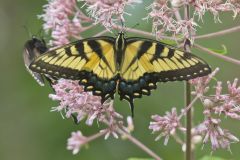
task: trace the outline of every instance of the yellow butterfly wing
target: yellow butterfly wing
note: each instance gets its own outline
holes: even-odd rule
[[[140,38],[128,38],[127,41],[126,48],[120,70],[120,79],[118,88],[118,92],[120,96],[120,99],[125,99],[132,103],[134,98],[139,98],[143,95],[150,95],[150,89],[156,89],[156,83],[159,82],[176,81],[187,80],[207,75],[207,74],[211,73],[211,69],[206,62],[194,55],[193,54],[174,49],[173,47],[153,40]]]
[[[80,84],[85,86],[85,91],[93,91],[94,95],[102,96],[102,100],[103,102],[110,97],[114,98],[113,97],[116,89],[116,73],[117,75],[116,67],[114,47],[114,39],[110,37],[99,37],[95,38],[91,38],[77,41],[61,47],[49,51],[40,56],[30,65],[30,69],[36,72],[49,75],[52,77],[70,79],[75,80],[79,80]]]

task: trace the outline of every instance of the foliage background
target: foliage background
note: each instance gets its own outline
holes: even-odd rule
[[[20,0],[16,1],[0,0],[0,7],[0,83],[0,159],[3,160],[41,160],[45,159],[58,160],[72,159],[81,160],[107,159],[122,160],[131,157],[149,157],[130,142],[112,138],[105,140],[102,138],[90,143],[88,148],[83,148],[78,155],[73,156],[71,152],[66,150],[66,141],[72,131],[81,130],[84,135],[90,135],[99,130],[97,125],[90,127],[86,126],[83,122],[79,125],[75,125],[71,120],[64,120],[57,112],[51,113],[50,108],[58,105],[48,98],[48,94],[52,92],[51,87],[40,87],[32,78],[25,69],[22,58],[23,46],[26,41],[31,38],[23,27],[25,25],[33,34],[39,32],[42,22],[35,16],[42,13],[42,6],[47,2],[44,0]],[[183,98],[184,82],[177,82],[173,83],[158,84],[158,89],[152,92],[152,96],[143,98],[135,101],[136,106],[134,119],[135,123],[135,130],[132,134],[151,148],[163,158],[167,160],[176,159],[180,160],[184,158],[181,147],[171,140],[166,148],[161,141],[155,142],[154,137],[148,129],[151,114],[162,114],[173,106],[177,107],[179,112],[184,103]],[[239,66],[229,63],[205,53],[193,49],[193,52],[206,60],[213,68],[220,67],[220,71],[217,78],[223,81],[232,80],[236,77],[240,78],[240,73]],[[220,48],[222,43],[228,47],[228,55],[240,60],[240,44],[239,46],[240,32],[210,39],[206,39],[197,41],[199,43],[210,48]],[[212,17],[208,15],[204,17],[205,21],[198,30],[198,35],[217,31],[238,25],[240,24],[240,17],[232,21],[232,14],[221,15],[222,24],[215,24]],[[140,20],[148,14],[144,9],[151,1],[144,1],[144,4],[137,5],[134,10],[128,9],[133,15],[127,18],[126,25],[130,27],[137,23],[141,23],[137,28],[151,32],[151,24]],[[231,149],[233,154],[224,150],[220,150],[213,153],[213,155],[220,156],[227,159],[240,159],[239,144],[233,144]],[[130,115],[130,111],[127,103],[119,101],[116,96],[115,106],[116,110],[125,116]],[[233,120],[227,119],[224,123],[238,138],[240,135],[240,124]],[[211,151],[209,146],[205,145],[204,150],[200,144],[196,150],[196,159],[199,159],[205,155],[210,155]],[[202,118],[200,105],[196,105],[194,118],[195,122],[199,122]],[[94,35],[100,28],[84,34],[84,38]]]

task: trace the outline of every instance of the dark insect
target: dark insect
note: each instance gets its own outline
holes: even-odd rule
[[[23,55],[24,63],[27,70],[33,77],[38,83],[39,85],[44,86],[44,76],[46,80],[47,79],[50,84],[54,84],[53,83],[54,80],[48,76],[47,75],[35,72],[34,72],[30,69],[29,68],[30,64],[39,56],[47,51],[48,51],[48,49],[44,40],[40,40],[34,37],[32,39],[27,41],[24,46],[24,50]]]
[[[48,49],[44,40],[40,40],[34,37],[32,39],[27,41],[24,46],[24,48],[23,57],[26,68],[33,77],[38,83],[39,85],[43,86],[45,85],[44,80],[44,78],[49,82],[50,86],[51,86],[56,83],[56,79],[46,74],[45,74],[34,72],[30,69],[29,68],[30,64],[38,57],[47,51],[48,51]],[[74,115],[71,116],[76,124],[78,123],[77,117]]]
[[[211,69],[207,63],[198,57],[190,53],[178,50],[173,47],[155,40],[135,37],[127,38],[124,37],[124,33],[120,32],[116,38],[106,36],[83,39],[46,52],[38,57],[30,64],[29,68],[35,72],[48,75],[52,77],[62,78],[75,80],[79,80],[79,83],[84,86],[85,91],[92,91],[93,95],[101,96],[103,102],[110,98],[114,99],[114,95],[117,90],[121,100],[124,99],[130,103],[131,110],[133,115],[134,104],[133,106],[134,98],[140,98],[144,95],[150,95],[151,90],[157,88],[156,82],[178,81],[189,80],[198,77],[204,76],[211,73]]]

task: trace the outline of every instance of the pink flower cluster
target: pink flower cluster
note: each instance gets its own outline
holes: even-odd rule
[[[49,0],[48,4],[47,4],[43,6],[44,10],[45,13],[39,16],[39,18],[43,19],[44,23],[43,25],[43,29],[47,32],[51,31],[51,37],[54,39],[50,41],[50,45],[56,46],[60,46],[69,43],[69,38],[74,37],[79,37],[79,35],[84,29],[84,27],[80,24],[83,22],[88,22],[91,20],[90,19],[83,15],[81,11],[77,9],[77,5],[76,0]]]
[[[153,115],[152,118],[155,121],[151,122],[150,121],[149,129],[153,130],[153,133],[157,132],[161,132],[160,133],[155,140],[159,140],[161,137],[165,137],[164,144],[165,145],[167,145],[170,135],[174,135],[175,134],[177,129],[179,128],[180,130],[185,131],[185,128],[182,128],[181,126],[180,120],[177,114],[176,108],[172,108],[172,111],[170,112],[166,112],[166,115],[162,116],[157,115]]]
[[[203,16],[204,16],[206,12],[208,12],[212,13],[214,17],[214,21],[217,22],[221,22],[220,18],[219,17],[219,12],[230,11],[231,11],[234,13],[233,17],[236,17],[239,12],[240,7],[238,2],[236,1],[229,0],[225,1],[221,0],[193,0],[190,2],[194,7],[195,9],[194,14],[198,16],[199,19],[203,20]]]
[[[220,82],[217,83],[216,89],[216,93],[214,96],[206,97],[205,96],[204,102],[208,101],[208,103],[205,103],[205,107],[208,107],[208,111],[209,110],[214,113],[219,115],[223,114],[228,117],[235,119],[240,120],[240,86],[237,86],[238,79],[235,79],[233,83],[227,82],[228,86],[228,94],[222,94],[222,83]]]
[[[80,86],[77,81],[68,80],[64,79],[60,79],[57,83],[52,86],[56,93],[48,95],[53,100],[59,101],[59,106],[53,107],[52,111],[56,111],[61,112],[62,116],[68,118],[72,116],[76,116],[78,122],[79,122],[86,118],[86,124],[90,126],[93,124],[94,120],[97,120],[97,122],[100,122],[108,126],[104,129],[100,130],[100,134],[105,135],[105,140],[111,135],[116,138],[119,138],[119,133],[124,136],[123,133],[130,133],[134,128],[132,120],[129,116],[127,119],[127,126],[123,126],[123,116],[116,112],[113,107],[113,101],[108,101],[101,105],[101,97],[91,95],[91,92],[84,92],[83,86]],[[78,153],[81,147],[93,138],[83,136],[81,132],[77,131],[78,132],[73,132],[71,136],[68,140],[67,150],[72,150],[73,154]],[[121,130],[121,132],[118,131]]]
[[[228,87],[228,93],[223,95],[222,90],[222,82],[217,82],[215,94],[215,95],[206,96],[205,94],[209,89],[208,85],[211,80],[215,75],[218,71],[219,69],[217,68],[208,76],[197,78],[190,81],[190,83],[194,85],[196,91],[192,92],[195,95],[200,95],[202,101],[204,106],[205,106],[205,110],[204,113],[207,114],[214,113],[219,115],[222,114],[231,118],[240,120],[240,106],[239,108],[240,100],[240,88],[237,84],[239,79],[235,79],[233,83],[232,84],[228,81],[227,83]]]
[[[55,89],[55,94],[50,94],[49,97],[54,100],[56,100],[60,102],[59,106],[53,108],[52,111],[55,111],[64,112],[65,116],[65,117],[69,118],[73,115],[76,115],[78,122],[82,120],[87,117],[86,124],[91,125],[92,125],[94,120],[96,119],[101,122],[106,121],[114,121],[115,118],[122,118],[122,116],[115,112],[112,105],[112,102],[108,102],[103,104],[101,104],[101,97],[95,96],[93,96],[91,92],[84,92],[83,87],[78,84],[78,81],[73,81],[64,79],[60,79],[57,84],[53,85],[54,91]]]
[[[101,130],[100,131],[100,132],[94,135],[87,137],[86,137],[83,135],[82,135],[81,131],[72,132],[71,137],[68,139],[67,144],[67,149],[72,151],[73,154],[77,154],[80,151],[81,147],[85,145],[89,142],[103,135],[105,135],[105,139],[107,139],[110,135],[111,134],[116,138],[120,137],[118,135],[119,133],[122,137],[123,138],[133,130],[134,128],[133,122],[131,117],[127,117],[127,127],[126,127],[121,123],[123,122],[119,122],[118,125],[114,125],[114,123],[104,122],[107,124],[109,124],[109,128]]]
[[[216,119],[209,117],[196,127],[195,128],[195,134],[204,136],[203,141],[204,144],[208,142],[210,140],[213,151],[214,150],[221,148],[230,150],[230,144],[233,143],[239,142],[239,139],[232,134],[227,130],[221,128],[220,125],[221,120],[220,119]]]
[[[113,105],[113,101],[107,102],[101,105],[101,98],[97,96],[93,96],[90,92],[84,92],[83,87],[78,84],[78,81],[67,80],[65,79],[60,79],[57,84],[52,85],[54,90],[55,90],[55,94],[50,94],[49,97],[53,100],[59,101],[59,106],[53,107],[52,111],[57,111],[62,113],[63,117],[69,118],[74,114],[77,118],[78,122],[79,122],[87,117],[86,124],[91,126],[96,118],[97,122],[101,122],[107,125],[107,128],[100,131],[105,133],[105,140],[112,134],[116,138],[118,138],[118,135],[116,131],[120,128],[127,132],[131,132],[133,129],[133,125],[132,121],[128,118],[128,127],[124,127],[122,122],[123,116],[114,111]],[[80,148],[79,147],[80,142],[73,142],[81,134],[78,132],[73,134],[69,141],[71,149],[73,145],[77,145],[76,148]],[[78,150],[74,151],[73,149],[73,153],[78,152]]]
[[[163,33],[164,35],[167,31],[175,36],[179,35],[189,39],[193,41],[196,30],[199,26],[195,19],[195,16],[198,16],[198,20],[203,21],[203,17],[207,11],[213,14],[215,22],[221,22],[219,16],[219,12],[223,12],[232,11],[234,19],[239,13],[240,9],[240,3],[236,0],[229,0],[225,1],[221,0],[190,0],[189,2],[182,0],[156,0],[146,9],[151,11],[145,19],[152,19],[153,23],[153,31],[158,39]],[[183,4],[187,4],[193,8],[194,8],[194,13],[188,20],[184,19],[183,21],[180,11],[179,13],[179,9],[186,6]]]
[[[230,150],[230,144],[234,142],[239,142],[239,139],[232,134],[228,130],[220,128],[220,121],[221,123],[220,117],[216,119],[212,117],[219,116],[222,114],[231,118],[235,119],[240,120],[240,106],[239,108],[240,100],[240,86],[237,86],[238,79],[235,79],[233,83],[227,82],[228,86],[228,93],[223,95],[222,90],[222,82],[217,82],[215,95],[205,95],[209,88],[208,86],[210,81],[215,75],[219,69],[217,69],[208,76],[195,79],[190,82],[195,86],[195,92],[193,93],[200,95],[200,98],[204,107],[204,111],[203,112],[205,119],[200,125],[195,128],[196,134],[199,134],[205,137],[204,138],[203,143],[207,143],[209,139],[212,145],[212,149],[215,150],[219,148],[228,149]]]
[[[190,34],[194,34],[194,30],[195,32],[198,25],[192,18],[188,20],[182,20],[181,17],[175,18],[175,13],[177,9],[173,7],[173,8],[169,6],[168,0],[157,0],[159,1],[154,1],[148,8],[147,6],[147,10],[151,10],[147,17],[143,19],[152,19],[153,23],[153,31],[156,34],[157,38],[166,33],[167,32],[171,33],[175,36],[177,35],[181,35],[187,38],[191,38]],[[183,2],[179,0],[179,2],[175,1],[171,1],[173,6],[177,7],[182,6]],[[189,30],[191,30],[191,33],[189,33]]]
[[[108,29],[117,24],[117,22],[121,22],[123,23],[125,21],[124,16],[124,14],[130,15],[126,12],[124,10],[127,5],[132,6],[136,3],[140,3],[143,1],[139,0],[83,0],[87,3],[85,3],[87,6],[86,12],[87,11],[90,17],[92,17],[95,21],[95,23],[99,23],[106,27]]]
[[[197,95],[201,96],[209,90],[209,84],[211,80],[212,80],[219,70],[219,68],[216,68],[214,71],[207,76],[196,78],[189,81],[189,83],[193,85],[195,89],[196,90],[192,92],[193,95]]]
[[[201,77],[191,80],[190,83],[194,86],[195,90],[192,94],[196,96],[200,99],[203,105],[204,109],[203,108],[204,121],[195,127],[192,131],[192,136],[199,136],[203,137],[203,143],[205,144],[210,140],[213,151],[219,148],[228,149],[230,150],[230,144],[233,143],[239,142],[239,139],[232,134],[226,129],[223,129],[220,127],[221,123],[221,113],[228,117],[238,120],[240,120],[240,86],[237,85],[239,79],[235,79],[233,83],[227,82],[228,89],[226,94],[222,93],[222,82],[217,82],[216,90],[215,95],[207,95],[208,90],[210,89],[209,84],[219,70],[217,67],[212,73],[205,77]],[[163,136],[166,137],[164,144],[166,144],[170,135],[175,136],[176,130],[178,129],[184,133],[186,129],[181,126],[180,120],[186,111],[186,109],[180,114],[182,115],[177,116],[176,110],[177,109],[173,108],[171,113],[167,112],[166,115],[162,116],[157,115],[151,116],[154,122],[150,122],[149,128],[153,130],[153,132],[160,132],[160,135],[155,139],[158,139]],[[215,118],[217,115],[219,118]]]
[[[71,137],[68,139],[67,144],[67,148],[68,150],[72,150],[73,155],[74,154],[77,154],[80,150],[80,149],[82,146],[83,145],[87,143],[88,139],[87,137],[83,136],[81,132],[79,131],[75,132],[72,132]]]

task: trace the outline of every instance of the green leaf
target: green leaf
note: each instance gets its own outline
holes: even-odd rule
[[[128,158],[128,160],[153,160],[155,159],[149,158]]]
[[[226,53],[227,55],[227,49],[225,45],[221,45],[222,47],[222,49],[217,49],[207,48],[210,50],[217,53],[225,55]]]
[[[219,157],[209,156],[205,156],[200,159],[198,160],[227,160]]]

